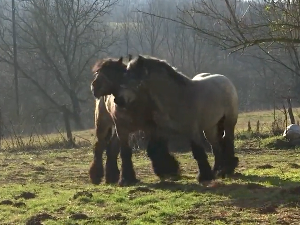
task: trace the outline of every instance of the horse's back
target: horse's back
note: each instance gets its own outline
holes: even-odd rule
[[[237,98],[237,93],[236,89],[234,85],[229,78],[224,75],[220,74],[201,73],[201,74],[196,75],[192,80],[196,82],[194,83],[200,83],[207,88],[211,88],[213,90],[211,90],[212,92],[215,87],[215,90],[224,93],[224,91],[229,92],[231,93],[232,97]]]
[[[196,74],[198,75],[194,76],[192,80],[196,80],[203,79],[203,78],[211,75],[213,74],[207,73],[199,73],[201,74]]]
[[[238,98],[237,91],[234,85],[229,78],[221,74],[216,74],[202,73],[195,76],[192,80],[197,84],[197,88],[203,93],[207,93],[205,97],[207,99],[207,103],[211,105],[214,110],[220,110],[220,111],[224,110],[225,115],[232,117],[233,120],[236,120],[238,115]],[[221,106],[224,108],[216,109],[217,105]],[[216,104],[218,102],[221,104]]]

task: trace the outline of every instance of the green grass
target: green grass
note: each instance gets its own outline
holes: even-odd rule
[[[144,151],[134,154],[133,159],[138,178],[141,179],[141,183],[130,187],[121,187],[103,184],[96,186],[90,183],[87,172],[92,156],[91,148],[81,148],[79,149],[43,151],[39,152],[25,152],[12,154],[7,152],[0,153],[0,166],[1,170],[0,183],[0,217],[1,224],[23,224],[39,214],[44,224],[205,224],[296,224],[300,218],[299,211],[300,179],[299,150],[284,151],[280,150],[238,151],[240,162],[236,175],[232,178],[220,179],[210,183],[198,184],[195,178],[197,171],[196,163],[190,153],[176,154],[176,157],[180,160],[183,177],[180,181],[159,183],[157,178],[153,173],[148,159]],[[28,199],[17,197],[27,192],[35,194]],[[211,163],[212,163],[212,155],[208,155]]]

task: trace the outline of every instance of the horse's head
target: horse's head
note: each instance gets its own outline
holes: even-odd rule
[[[137,100],[141,101],[143,98],[145,101],[146,93],[142,86],[143,80],[147,74],[147,70],[144,68],[143,61],[144,57],[140,56],[137,57],[129,61],[127,65],[127,69],[123,77],[123,82],[117,95],[115,101],[117,105],[123,107],[128,108],[132,103],[137,101]]]
[[[147,56],[145,57],[140,55],[129,61],[127,65],[126,72],[124,75],[124,81],[122,87],[122,91],[119,92],[119,96],[123,97],[124,104],[129,105],[134,101],[141,98],[145,100],[149,97],[149,94],[153,88],[157,88],[157,83],[163,80],[165,81],[170,79],[168,74],[171,67],[165,61],[155,58]]]
[[[92,72],[94,73],[95,77],[91,84],[91,90],[95,98],[99,98],[102,96],[112,94],[117,91],[117,90],[122,82],[124,76],[123,76],[126,71],[126,64],[123,63],[123,58],[121,57],[118,59],[114,59],[110,58],[102,60],[98,60],[93,67]]]
[[[118,97],[123,106],[128,107],[133,104],[137,105],[139,101],[143,105],[149,104],[149,108],[156,108],[158,103],[157,99],[163,98],[165,99],[169,97],[163,97],[162,93],[168,93],[168,90],[173,91],[177,89],[180,89],[185,86],[190,82],[189,78],[179,72],[165,61],[157,58],[147,56],[145,57],[140,55],[129,61],[127,65],[126,72],[124,75],[124,79],[119,92]]]

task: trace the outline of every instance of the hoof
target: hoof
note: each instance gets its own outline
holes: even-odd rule
[[[217,171],[214,171],[214,175],[216,178],[220,178],[224,179],[226,176],[226,169],[221,169]]]
[[[154,172],[159,178],[160,179],[177,179],[179,180],[181,176],[181,173],[178,161],[175,158],[171,157],[170,157],[169,161],[167,160],[166,162],[160,161],[156,162],[152,162],[152,167],[154,171]]]
[[[107,181],[105,181],[107,185],[108,184],[117,184],[119,180],[119,175],[114,177],[112,176],[106,177],[106,179],[105,180]]]
[[[105,181],[106,179],[106,184],[117,184],[120,178],[120,171],[118,169],[113,172],[107,169],[106,168]]]
[[[170,180],[173,181],[177,181],[181,180],[181,175],[177,174],[179,175],[174,175],[169,177]]]
[[[214,177],[219,177],[219,173],[220,174],[222,170],[220,169],[215,169],[214,167],[213,172]]]
[[[165,177],[159,177],[159,181],[160,179],[159,183],[164,183],[166,181]]]
[[[228,162],[222,169],[217,172],[217,176],[222,178],[223,180],[226,176],[230,176],[234,175],[235,169],[238,165],[239,161],[238,157],[234,157],[233,159],[229,160],[228,161]]]
[[[140,182],[140,180],[135,178],[136,179],[129,179],[121,178],[123,179],[119,180],[118,184],[120,187],[131,186],[136,184]]]
[[[198,174],[197,177],[198,182],[200,183],[208,181],[211,181],[215,179],[215,178],[212,172],[205,174]]]
[[[233,159],[231,159],[229,164],[226,169],[227,174],[229,175],[233,175],[236,167],[238,166],[239,162],[239,158],[237,157],[233,157]]]
[[[102,165],[100,165],[94,162],[93,161],[89,170],[89,174],[90,178],[92,184],[99,185],[101,182],[104,176],[103,169]]]
[[[99,185],[102,181],[102,179],[97,177],[91,178],[93,177],[90,177],[91,183],[95,185]]]
[[[182,174],[178,173],[173,174],[175,173],[172,173],[168,174],[164,174],[159,176],[159,179],[162,181],[169,180],[173,181],[177,181],[181,179],[181,175]]]

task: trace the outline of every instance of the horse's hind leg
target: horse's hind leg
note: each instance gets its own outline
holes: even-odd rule
[[[233,120],[233,122],[225,118],[224,125],[225,131],[225,135],[223,138],[223,144],[224,164],[223,173],[226,174],[230,175],[233,174],[235,169],[238,165],[239,160],[238,157],[235,156],[234,145],[234,132],[236,121],[237,120]]]
[[[147,154],[150,159],[151,160],[153,169],[155,174],[162,180],[169,178],[175,179],[179,179],[180,175],[180,172],[179,163],[174,156],[170,154],[168,147],[168,140],[162,137],[157,136],[156,134],[152,134],[149,141],[147,148]]]
[[[223,141],[222,137],[224,132],[220,126],[216,126],[208,130],[205,130],[205,135],[212,147],[215,160],[213,170],[215,177],[219,171],[221,171],[223,163],[222,145]]]
[[[119,140],[115,132],[113,131],[112,137],[109,139],[106,151],[107,157],[106,165],[105,174],[106,183],[111,183],[109,184],[116,183],[117,183],[119,179],[120,173],[117,162],[118,155],[120,152],[120,145]]]
[[[197,179],[199,183],[203,181],[209,181],[214,179],[214,176],[210,165],[208,161],[208,157],[205,151],[205,146],[204,144],[206,140],[205,139],[203,132],[201,131],[197,137],[192,139],[191,142],[191,146],[194,159],[196,160],[198,164],[199,172],[197,178]]]

